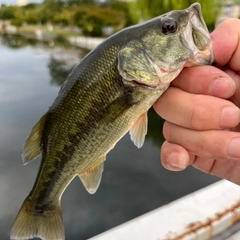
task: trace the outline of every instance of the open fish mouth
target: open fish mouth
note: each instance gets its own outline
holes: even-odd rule
[[[200,51],[204,51],[209,44],[208,35],[207,37],[206,31],[204,31],[205,30],[201,28],[197,28],[195,24],[194,24],[196,20],[196,16],[194,14],[191,19],[192,25],[192,34],[193,40],[195,44],[195,45]],[[200,30],[201,30],[203,31],[199,31]]]
[[[193,52],[193,54],[190,60],[187,64],[191,64],[189,65],[195,64],[199,65],[206,64],[210,64],[213,62],[214,58],[212,47],[212,42],[207,27],[203,18],[200,5],[198,3],[194,3],[196,4],[193,4],[188,8],[190,20],[186,29],[183,33],[183,44]]]

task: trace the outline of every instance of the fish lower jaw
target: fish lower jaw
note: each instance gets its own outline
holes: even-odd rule
[[[126,79],[123,79],[127,82],[136,87],[146,88],[155,90],[164,89],[169,86],[170,82],[174,80],[179,74],[183,68],[183,66],[179,68],[179,69],[171,71],[161,69],[160,68],[158,72],[156,72],[156,75],[154,75],[152,80],[150,81],[139,79],[134,78],[134,77]]]
[[[206,65],[207,64],[209,65],[213,63],[214,59],[214,55],[211,47],[206,47],[203,51],[199,51],[195,56],[196,62],[202,65]]]
[[[212,49],[208,47],[201,51],[199,51],[197,50],[193,52],[192,57],[188,60],[184,66],[184,67],[188,67],[200,65],[208,65],[212,64],[214,60],[214,56],[213,51],[209,50]]]
[[[132,83],[135,85],[142,87],[153,88],[157,88],[154,86],[150,86],[144,83],[137,80],[132,80]]]
[[[158,78],[157,80],[153,82],[152,80],[152,82],[148,81],[135,78],[131,76],[129,76],[126,78],[125,76],[124,81],[127,85],[131,85],[133,87],[138,87],[150,89],[154,89],[158,88],[159,84]]]
[[[130,84],[135,87],[139,87],[149,89],[155,90],[159,90],[167,88],[172,81],[177,77],[184,67],[190,65],[188,66],[196,65],[196,62],[194,65],[194,61],[189,61],[184,65],[175,70],[165,70],[161,68],[159,68],[158,73],[157,71],[155,76],[154,74],[154,78],[152,81],[148,81],[134,78],[134,77],[126,79],[124,79],[127,84]]]
[[[133,76],[128,73],[124,72],[122,73],[120,73],[123,78],[123,82],[128,85],[132,85],[130,86],[135,87],[150,88],[155,89],[158,85],[158,79],[156,75],[156,80],[147,80],[142,77],[140,78],[136,78],[136,76]]]
[[[172,71],[167,71],[164,73],[163,73],[159,76],[158,77],[159,81],[158,86],[157,88],[162,89],[169,85],[179,74],[182,70],[184,66],[182,66],[177,69]]]
[[[136,80],[132,80],[132,82],[135,86],[136,87],[144,88],[150,90],[159,90],[164,89],[168,87],[170,83],[168,82],[164,83],[166,82],[158,81],[159,82],[155,85],[149,85]]]
[[[191,61],[195,63],[194,65],[208,65],[213,63],[214,57],[212,47],[212,42],[207,43],[209,44],[201,45],[201,49],[194,41],[194,45],[192,46],[193,58],[192,56]]]

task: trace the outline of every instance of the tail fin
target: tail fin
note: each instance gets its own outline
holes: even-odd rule
[[[50,211],[46,211],[42,213],[36,213],[30,201],[26,199],[23,204],[16,218],[13,226],[11,232],[10,238],[19,240],[22,239],[28,239],[36,237],[40,237],[43,240],[65,240],[64,234],[64,230],[62,221],[60,205],[54,210]]]

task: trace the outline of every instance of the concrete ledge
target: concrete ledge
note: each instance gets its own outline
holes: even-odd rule
[[[79,37],[69,37],[68,40],[71,44],[76,46],[81,47],[86,49],[91,50],[97,46],[103,41],[106,39],[102,38],[97,38],[81,36],[77,36]]]
[[[209,239],[228,228],[230,226],[240,220],[240,188],[239,186],[224,180],[223,180],[188,195],[173,202],[150,212],[94,237],[90,240],[174,240],[205,240]]]

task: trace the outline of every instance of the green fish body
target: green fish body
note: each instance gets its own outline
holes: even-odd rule
[[[64,233],[60,205],[61,196],[70,182],[78,175],[89,192],[94,194],[100,183],[105,160],[107,154],[124,135],[129,131],[132,140],[137,147],[142,147],[147,130],[147,111],[168,87],[170,83],[180,72],[185,67],[204,64],[212,64],[213,56],[210,37],[203,19],[199,4],[193,4],[188,9],[169,12],[144,23],[127,28],[119,32],[107,39],[89,54],[75,67],[62,87],[55,101],[48,111],[33,128],[31,133],[25,143],[23,153],[24,164],[28,163],[41,154],[42,160],[36,180],[32,190],[25,200],[14,223],[11,233],[11,239],[26,239],[37,237],[46,240],[64,240]]]

